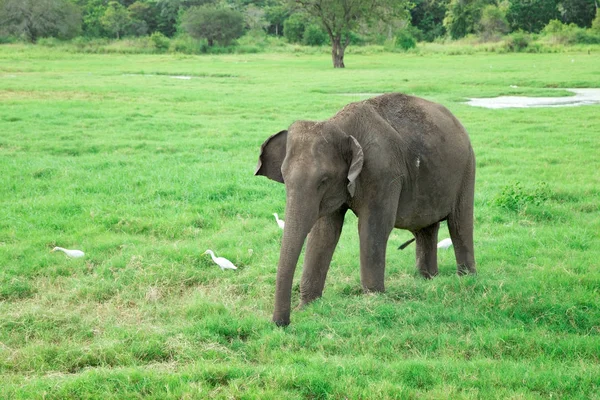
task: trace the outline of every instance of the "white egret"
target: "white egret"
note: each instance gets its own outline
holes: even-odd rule
[[[61,251],[71,258],[80,258],[84,256],[85,254],[83,251],[79,250],[73,250],[67,249],[60,247],[54,247],[50,252]]]
[[[223,270],[228,269],[232,269],[236,270],[237,268],[232,262],[227,259],[223,257],[215,257],[215,255],[212,250],[208,249],[205,253],[202,254],[210,254],[214,262]]]
[[[440,249],[448,249],[449,247],[453,245],[451,239],[449,238],[445,238],[447,239],[444,239],[437,244],[437,248]]]
[[[279,217],[277,213],[275,213],[273,214],[279,227],[282,229],[284,229],[284,220],[279,219]]]

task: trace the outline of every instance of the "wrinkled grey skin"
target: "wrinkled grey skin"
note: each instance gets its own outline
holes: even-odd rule
[[[321,296],[333,253],[341,233],[345,213],[349,208],[357,215],[359,222],[361,284],[365,292],[383,292],[387,240],[394,227],[411,231],[416,239],[416,264],[422,276],[430,278],[437,274],[437,237],[440,221],[447,220],[457,262],[459,275],[476,272],[473,245],[473,210],[475,159],[468,135],[461,123],[443,106],[415,97],[394,93],[347,105],[333,117],[323,122],[299,121],[266,140],[262,146],[256,173],[286,184],[286,217],[277,275],[273,321],[282,327],[290,323],[292,279],[301,250],[308,235],[301,285],[301,306]]]

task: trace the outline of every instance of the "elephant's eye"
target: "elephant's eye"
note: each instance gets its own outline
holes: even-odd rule
[[[322,178],[319,184],[319,188],[320,188],[324,187],[329,180],[329,177],[326,176]]]

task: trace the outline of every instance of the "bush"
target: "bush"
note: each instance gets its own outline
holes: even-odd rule
[[[592,21],[591,30],[597,33],[600,33],[600,12],[597,12],[597,14],[594,20]]]
[[[162,52],[168,50],[170,46],[170,42],[168,38],[163,34],[160,32],[154,32],[150,37],[150,38],[157,50]]]
[[[291,15],[288,19],[286,19],[283,25],[283,32],[284,36],[288,41],[290,43],[301,43],[303,39],[305,29],[307,24],[308,24],[307,17],[299,13],[296,13]]]
[[[531,36],[521,31],[518,31],[508,36],[505,46],[507,51],[516,52],[521,52],[525,50],[529,45],[531,41]]]
[[[182,35],[177,37],[170,40],[170,46],[169,51],[174,52],[188,54],[206,53],[206,49],[207,45],[205,41],[204,42],[200,42],[186,35]]]
[[[51,48],[56,47],[62,44],[62,42],[58,39],[51,37],[47,37],[45,38],[40,38],[37,43],[37,44],[42,46]]]
[[[396,33],[395,43],[396,47],[405,50],[405,51],[416,47],[416,40],[410,31],[403,29]]]
[[[319,46],[327,43],[328,39],[328,35],[322,30],[320,26],[313,24],[306,26],[303,36],[303,43],[307,45],[314,46]]]
[[[510,30],[504,12],[498,7],[494,5],[488,5],[483,9],[481,18],[479,22],[478,30],[481,36],[484,41],[499,40],[501,36],[505,34]]]
[[[529,205],[533,205],[538,206],[547,201],[550,197],[551,193],[547,183],[543,182],[538,183],[534,189],[527,190],[521,186],[520,182],[515,182],[514,184],[505,186],[499,195],[494,200],[495,205],[508,210],[518,212],[524,211]]]
[[[588,30],[579,27],[573,23],[567,25],[558,20],[551,20],[544,28],[542,32],[551,42],[561,44],[593,44],[600,43],[600,32],[597,32],[592,29]]]

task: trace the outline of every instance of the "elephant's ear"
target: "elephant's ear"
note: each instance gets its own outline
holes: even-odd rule
[[[284,183],[283,177],[281,171],[281,167],[286,154],[287,135],[288,131],[287,130],[283,130],[271,136],[262,144],[258,164],[254,175],[262,175],[281,183]]]
[[[351,197],[354,196],[356,184],[356,180],[362,169],[364,160],[364,156],[363,151],[361,146],[358,142],[354,137],[350,135],[349,137],[350,141],[350,146],[352,153],[352,158],[349,169],[347,178],[349,182],[347,186],[349,192]]]

